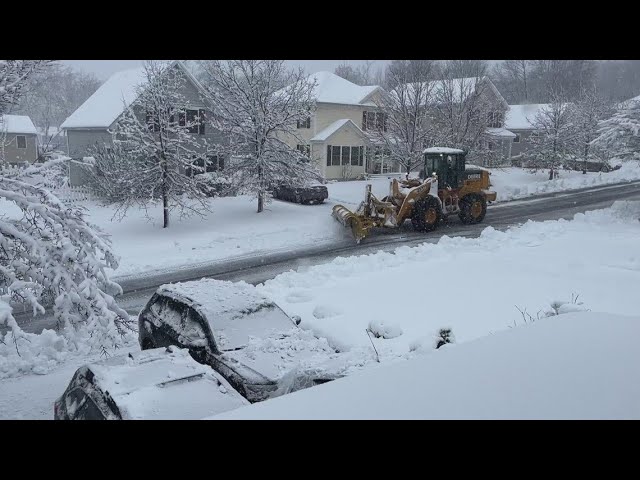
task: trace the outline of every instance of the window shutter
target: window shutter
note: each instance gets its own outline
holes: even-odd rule
[[[362,128],[363,131],[366,131],[367,127],[367,111],[363,111]]]
[[[327,166],[331,166],[331,157],[332,147],[333,146],[329,145],[327,147],[327,157],[326,164]]]

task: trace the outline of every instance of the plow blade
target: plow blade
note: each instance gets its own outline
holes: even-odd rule
[[[350,228],[357,243],[358,243],[368,234],[368,229],[362,217],[355,214],[342,205],[337,205],[333,207],[332,216],[346,228]]]

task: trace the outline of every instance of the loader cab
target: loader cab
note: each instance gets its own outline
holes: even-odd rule
[[[439,147],[434,147],[424,150],[424,172],[425,178],[435,172],[438,177],[441,186],[457,189],[462,185],[465,168],[465,158],[466,154],[463,150]]]

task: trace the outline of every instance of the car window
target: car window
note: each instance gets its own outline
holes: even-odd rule
[[[65,400],[67,411],[69,418],[76,420],[100,420],[104,419],[104,416],[100,410],[89,396],[80,388],[76,388],[67,394]]]

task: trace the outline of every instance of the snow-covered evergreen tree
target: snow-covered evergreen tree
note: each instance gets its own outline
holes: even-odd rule
[[[598,136],[598,126],[600,121],[604,118],[610,115],[610,108],[608,104],[598,93],[594,88],[589,88],[582,91],[578,100],[570,105],[569,110],[571,132],[568,144],[572,156],[575,160],[583,162],[583,173],[586,174],[588,162],[593,160],[600,161],[605,161],[608,157],[608,152],[598,147],[592,145],[592,141]]]
[[[106,268],[117,268],[118,262],[105,235],[87,222],[82,209],[67,207],[45,189],[30,182],[30,177],[40,174],[52,164],[45,164],[21,170],[4,170],[0,172],[0,199],[14,207],[12,212],[0,216],[0,324],[10,326],[17,347],[21,331],[13,316],[12,304],[25,306],[35,313],[43,313],[50,304],[59,325],[70,334],[82,330],[104,346],[118,345],[119,333],[123,333],[129,326],[129,315],[117,305],[112,295],[121,292],[120,286],[109,280]],[[24,83],[30,75],[47,64],[39,61],[0,61],[0,115],[9,106],[18,101]],[[62,159],[51,162],[58,164]]]
[[[592,144],[595,147],[608,151],[611,158],[630,159],[640,159],[640,98],[625,102],[619,105],[613,116],[599,123],[598,131],[598,135]]]
[[[188,118],[186,112],[190,105],[183,92],[187,78],[177,64],[151,61],[145,64],[145,83],[139,86],[137,100],[127,107],[114,128],[114,148],[97,147],[93,153],[94,162],[88,168],[91,186],[107,203],[117,205],[120,214],[124,215],[129,208],[135,205],[146,206],[158,200],[162,201],[164,228],[168,227],[170,211],[177,210],[181,215],[192,214],[202,214],[208,208],[202,188],[204,180],[197,174],[204,172],[211,152],[206,140],[198,136],[198,130],[204,127],[203,111],[199,111],[198,118]]]
[[[209,100],[212,106],[211,124],[228,138],[229,142],[218,146],[219,151],[231,156],[230,167],[234,169],[241,180],[241,191],[256,194],[258,201],[258,212],[263,212],[267,189],[276,185],[302,185],[313,179],[319,178],[317,165],[306,153],[291,147],[285,140],[294,138],[296,144],[307,144],[298,136],[297,122],[308,122],[314,106],[314,93],[315,83],[311,83],[302,70],[289,71],[281,60],[232,60],[228,61],[205,61],[201,63]]]

